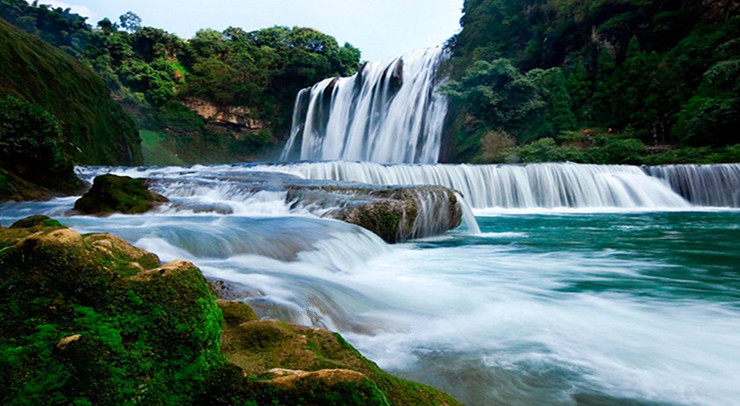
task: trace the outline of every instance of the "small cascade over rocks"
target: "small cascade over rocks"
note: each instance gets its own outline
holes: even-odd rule
[[[716,165],[676,165],[652,167],[646,167],[645,170],[648,174],[665,180],[670,184],[672,189],[692,203],[703,206],[728,207],[740,207],[740,164],[720,164]]]
[[[365,64],[358,73],[351,77],[326,79],[299,93],[295,102],[291,135],[280,160],[329,160],[338,159],[393,163],[436,163],[439,155],[443,122],[447,111],[447,100],[437,90],[439,82],[436,76],[439,64],[448,57],[442,47],[411,53],[395,59]]]

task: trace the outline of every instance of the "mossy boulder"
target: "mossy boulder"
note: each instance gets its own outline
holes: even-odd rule
[[[287,390],[283,381],[274,378],[276,368],[303,372],[292,374],[289,381],[296,385],[288,389],[311,387],[331,387],[330,371],[352,371],[343,374],[342,385],[354,386],[363,395],[347,404],[369,405],[382,404],[386,401],[392,405],[460,405],[451,397],[430,387],[398,378],[388,374],[371,361],[365,358],[338,334],[324,330],[274,321],[260,321],[252,320],[225,327],[221,339],[222,351],[225,356],[242,370],[244,375],[260,377],[260,382],[272,384],[271,393],[281,399],[291,399],[287,404],[338,404],[324,398],[324,403],[316,401],[314,397],[305,397],[300,401],[288,394],[278,394],[280,389]],[[386,397],[374,396],[374,385]]]
[[[14,229],[25,228],[49,227],[52,228],[67,228],[58,221],[47,216],[41,215],[35,215],[20,220],[12,224],[10,228],[16,228]]]
[[[115,213],[132,214],[143,213],[153,209],[160,204],[169,201],[165,197],[150,191],[145,180],[108,174],[99,176],[95,178],[91,189],[75,202],[75,210],[85,214],[103,215]]]
[[[221,314],[200,271],[193,264],[178,262],[162,266],[155,255],[136,248],[110,234],[81,235],[72,229],[34,226],[30,228],[0,229],[0,301],[0,403],[8,405],[63,404],[93,404],[100,405],[153,404],[172,405],[192,403],[194,396],[202,391],[204,377],[225,361],[219,350]]]

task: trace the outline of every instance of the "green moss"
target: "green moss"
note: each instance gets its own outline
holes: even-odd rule
[[[75,202],[75,209],[85,214],[108,214],[116,212],[131,214],[143,213],[155,207],[157,203],[167,201],[167,199],[149,191],[144,180],[112,175],[103,175],[95,178],[92,188],[88,192]]]
[[[169,405],[190,404],[195,396],[203,391],[203,382],[209,371],[225,362],[219,347],[222,317],[201,273],[192,264],[181,262],[149,271],[131,270],[130,263],[152,265],[157,258],[106,234],[82,237],[72,230],[47,228],[24,239],[24,234],[11,235],[6,233],[30,232],[30,229],[3,229],[4,240],[15,238],[17,242],[0,253],[0,354],[0,403],[13,405],[89,403],[98,405],[155,404]],[[62,347],[61,339],[80,335]]]
[[[400,379],[385,372],[374,363],[363,356],[338,334],[322,330],[272,321],[253,321],[225,329],[222,338],[222,350],[229,360],[240,367],[246,375],[260,375],[273,368],[282,368],[294,370],[315,371],[331,369],[341,369],[354,371],[364,374],[387,398],[392,405],[459,405],[453,398],[430,387]]]
[[[58,221],[47,216],[41,215],[35,215],[20,220],[12,224],[10,228],[29,228],[40,227],[63,228],[67,228]]]

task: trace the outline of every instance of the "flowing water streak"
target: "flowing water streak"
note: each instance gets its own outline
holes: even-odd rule
[[[675,191],[694,204],[706,206],[733,207],[740,207],[740,164],[723,164],[719,165],[677,165],[650,167],[645,168],[646,172],[652,176],[658,177],[666,180]]]
[[[441,142],[442,125],[447,111],[447,100],[436,90],[440,82],[436,77],[438,65],[448,57],[442,48],[433,48],[408,54],[396,59],[365,64],[358,73],[351,77],[325,79],[309,89],[302,90],[296,98],[291,135],[281,159],[322,160],[341,159],[383,162],[435,163],[438,159]]]

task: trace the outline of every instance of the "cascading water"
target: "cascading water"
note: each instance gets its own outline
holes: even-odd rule
[[[696,204],[730,205],[738,187],[708,179],[730,179],[736,165],[652,167],[545,164],[513,166],[433,165],[389,165],[349,162],[318,163],[196,166],[188,168],[77,168],[78,174],[86,180],[107,172],[150,179],[155,190],[169,197],[172,203],[142,215],[83,216],[70,213],[75,197],[42,202],[2,203],[0,209],[2,226],[32,214],[47,214],[82,232],[110,232],[159,255],[162,260],[184,259],[194,262],[207,277],[227,281],[233,295],[253,306],[258,315],[338,331],[365,355],[393,373],[444,389],[467,405],[516,404],[572,404],[715,405],[737,404],[740,394],[735,378],[740,375],[740,349],[736,329],[740,323],[739,210],[696,209]],[[516,210],[477,210],[477,219],[463,206],[463,216],[473,232],[452,231],[438,237],[390,245],[365,229],[339,221],[320,218],[306,206],[292,205],[285,186],[302,182],[309,187],[325,184],[311,179],[334,179],[382,184],[441,184],[457,189],[478,208],[502,207]],[[434,227],[438,195],[420,196],[422,215],[415,227]],[[613,207],[646,208],[622,212]],[[711,188],[727,185],[723,195]],[[563,211],[545,209],[560,206],[574,209]],[[715,196],[702,201],[697,196]]]
[[[440,81],[436,77],[438,66],[447,56],[441,47],[408,54],[396,59],[365,64],[353,77],[326,79],[299,93],[295,104],[291,136],[282,155],[282,160],[328,160],[339,159],[394,163],[437,163],[440,147],[443,121],[447,111],[447,101],[437,90]]]
[[[645,167],[646,172],[652,176],[658,177],[666,180],[676,192],[694,204],[708,206],[740,207],[740,164],[723,164],[721,165],[676,165],[652,167]]]
[[[685,208],[691,205],[662,180],[648,175],[640,167],[624,165],[589,165],[566,163],[515,165],[384,165],[374,163],[337,161],[333,162],[301,163],[267,167],[260,165],[259,170],[279,170],[308,179],[323,179],[384,185],[423,185],[428,184],[445,186],[459,191],[473,208],[610,208]]]

